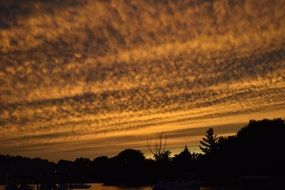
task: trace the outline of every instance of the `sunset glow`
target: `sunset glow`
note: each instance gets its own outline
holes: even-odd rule
[[[126,148],[139,148],[147,154],[147,139],[161,132],[167,133],[168,147],[173,153],[182,150],[186,143],[191,151],[199,151],[198,143],[208,127],[213,127],[220,136],[233,134],[251,119],[255,119],[285,117],[285,0],[247,0],[243,1],[221,0],[214,1],[198,0],[173,1],[163,0],[124,0],[93,0],[33,1],[7,0],[0,3],[0,153],[5,154],[47,158],[53,160],[86,157],[94,158],[101,155],[111,156]]]

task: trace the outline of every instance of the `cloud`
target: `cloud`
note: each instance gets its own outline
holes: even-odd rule
[[[77,143],[78,147],[72,155],[84,152],[84,142],[101,140],[110,155],[124,146],[113,147],[105,139],[127,137],[139,135],[143,138],[161,131],[169,132],[177,130],[184,130],[221,125],[243,123],[252,118],[275,117],[284,117],[284,92],[285,50],[284,1],[218,1],[86,1],[42,1],[38,0],[28,1],[24,4],[16,0],[0,3],[0,52],[0,131],[1,143],[0,150],[13,154],[28,147],[31,155],[40,154],[36,144],[43,144],[46,148],[55,146],[53,151],[73,150],[68,143]],[[187,135],[180,140],[176,140],[169,146],[177,147],[185,143]],[[225,129],[229,135],[234,128],[229,127],[229,131]],[[140,147],[139,143],[133,142],[133,146]],[[65,143],[63,147],[59,148],[58,143]],[[122,138],[123,145],[127,138]],[[193,143],[197,145],[197,139]]]

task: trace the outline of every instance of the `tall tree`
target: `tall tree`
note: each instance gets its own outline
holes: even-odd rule
[[[216,134],[215,135],[214,130],[213,128],[209,128],[206,132],[205,138],[204,136],[200,142],[201,145],[199,146],[202,151],[206,154],[208,154],[214,152],[217,148],[218,138]]]

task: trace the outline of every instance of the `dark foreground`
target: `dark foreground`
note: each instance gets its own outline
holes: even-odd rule
[[[90,183],[102,183],[110,185],[139,187],[156,185],[159,189],[177,189],[179,185],[197,181],[203,183],[198,186],[226,187],[229,189],[285,189],[282,183],[285,179],[285,139],[285,127],[284,120],[280,119],[269,120],[251,121],[233,136],[223,137],[219,137],[214,133],[213,129],[209,129],[206,133],[205,137],[201,140],[201,148],[203,154],[191,153],[187,147],[180,153],[170,157],[170,152],[165,147],[161,147],[154,149],[151,144],[149,149],[153,150],[154,160],[150,159],[146,159],[141,151],[132,149],[128,149],[111,158],[104,156],[91,160],[87,158],[79,158],[74,161],[61,160],[56,163],[37,158],[33,159],[21,157],[16,157],[4,155],[0,156],[0,183],[5,184],[29,184],[33,183],[42,184]],[[165,182],[160,187],[158,186],[159,182]],[[160,138],[158,142],[162,142],[166,139]],[[176,183],[176,187],[172,186]]]

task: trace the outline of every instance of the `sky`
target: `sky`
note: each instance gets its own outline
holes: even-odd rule
[[[97,0],[1,0],[0,5],[0,154],[18,155],[44,158],[52,160],[67,159],[72,160],[78,157],[94,158],[103,155],[112,156],[126,148],[134,148],[142,150],[148,155],[147,145],[149,141],[154,142],[158,134],[165,133],[167,137],[167,147],[173,154],[183,149],[186,144],[192,152],[199,152],[199,141],[209,127],[213,127],[218,135],[233,135],[251,119],[276,118],[285,118],[285,0]]]

